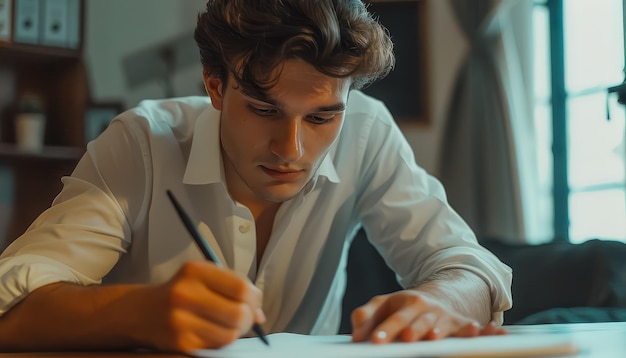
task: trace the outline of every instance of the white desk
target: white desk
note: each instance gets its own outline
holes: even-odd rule
[[[609,322],[605,323],[558,324],[507,326],[507,330],[512,334],[562,333],[571,334],[575,343],[577,344],[581,351],[578,355],[570,356],[574,357],[613,358],[626,358],[626,322]]]
[[[626,322],[617,322],[613,323],[593,323],[571,324],[535,325],[507,326],[509,333],[514,335],[563,333],[572,335],[573,340],[580,349],[580,353],[566,357],[605,358],[626,358]],[[41,353],[0,353],[0,358],[55,358],[59,357],[84,358],[104,357],[125,358],[141,357],[146,358],[162,358],[185,357],[185,355],[129,352],[75,352],[71,353],[63,352],[43,352]]]

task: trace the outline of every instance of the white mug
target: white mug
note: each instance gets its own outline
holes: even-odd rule
[[[22,113],[17,115],[16,122],[16,140],[18,148],[28,151],[33,151],[37,152],[43,150],[45,127],[46,120],[44,114],[40,113]]]

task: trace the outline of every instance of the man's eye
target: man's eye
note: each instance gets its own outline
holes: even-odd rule
[[[249,107],[251,110],[251,111],[260,116],[270,116],[275,114],[276,112],[276,110],[275,109],[267,108],[262,108],[249,105]]]
[[[312,115],[308,116],[308,121],[315,124],[324,124],[329,123],[336,117],[336,113],[331,115],[322,116],[318,116]]]

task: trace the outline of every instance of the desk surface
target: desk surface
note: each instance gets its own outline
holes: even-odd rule
[[[605,323],[554,324],[550,325],[531,325],[507,326],[509,334],[524,335],[522,334],[563,333],[572,335],[572,340],[578,347],[581,351],[576,355],[570,357],[590,357],[613,358],[626,357],[626,322],[607,322]]]
[[[508,333],[516,335],[550,333],[566,333],[573,335],[573,341],[580,347],[580,353],[569,357],[587,357],[620,358],[626,357],[626,322],[608,322],[602,323],[559,324],[545,325],[519,325],[507,326]],[[182,358],[188,356],[173,354],[164,354],[137,352],[74,352],[70,353],[64,352],[44,352],[40,353],[0,353],[0,358],[55,358],[59,357],[82,358],[106,357],[125,358]]]

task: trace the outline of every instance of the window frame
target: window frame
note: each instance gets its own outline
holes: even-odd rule
[[[551,72],[550,79],[550,101],[552,116],[552,143],[553,197],[554,233],[553,242],[570,242],[570,213],[569,200],[572,193],[568,178],[568,145],[567,108],[568,100],[589,92],[600,92],[607,91],[607,88],[595,88],[575,93],[568,93],[566,86],[565,61],[565,44],[564,11],[563,0],[535,0],[533,5],[547,7],[549,19],[550,62],[549,67]],[[607,185],[592,186],[576,192],[590,192],[613,188],[615,184],[605,184]],[[624,41],[624,51],[626,60],[626,0],[622,0]]]

